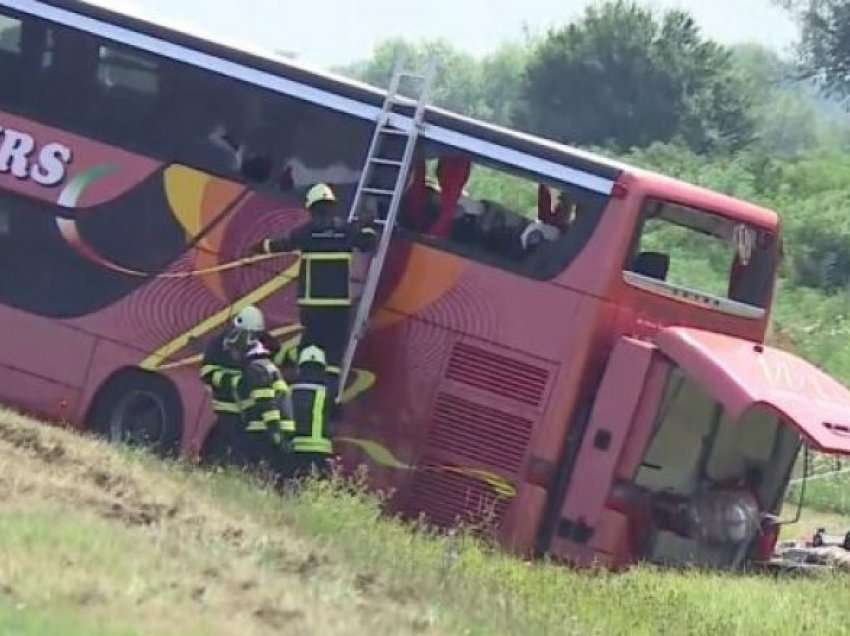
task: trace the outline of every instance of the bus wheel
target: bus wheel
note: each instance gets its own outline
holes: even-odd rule
[[[113,378],[101,389],[95,401],[90,420],[93,431],[114,443],[146,448],[161,456],[173,456],[179,451],[183,427],[183,414],[182,403],[175,387],[170,381],[158,375],[135,371],[127,371]]]

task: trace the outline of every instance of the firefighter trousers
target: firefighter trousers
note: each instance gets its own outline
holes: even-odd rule
[[[340,306],[301,306],[300,311],[300,319],[304,329],[301,341],[301,350],[312,345],[317,346],[322,349],[326,357],[328,380],[328,391],[330,395],[336,396],[339,382],[340,367],[349,339],[351,308],[349,304]]]
[[[247,431],[241,416],[234,414],[224,413],[219,415],[201,450],[201,463],[205,465],[218,466],[230,466],[242,469],[258,469],[263,467],[275,474],[283,474],[289,471],[287,454],[267,433]]]

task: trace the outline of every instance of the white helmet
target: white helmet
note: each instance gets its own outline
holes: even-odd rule
[[[257,307],[250,305],[240,310],[233,320],[233,325],[236,329],[252,332],[261,332],[265,330],[265,323],[263,314]]]
[[[326,359],[324,351],[319,346],[311,345],[302,350],[299,357],[299,365],[309,363],[313,363],[322,365],[326,365]]]

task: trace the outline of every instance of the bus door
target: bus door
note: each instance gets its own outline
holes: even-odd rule
[[[628,520],[625,515],[605,507],[609,494],[616,480],[625,469],[640,462],[640,454],[633,449],[643,449],[652,431],[655,413],[663,391],[665,379],[669,372],[670,364],[657,354],[657,349],[648,343],[623,337],[615,346],[596,397],[585,434],[562,502],[552,502],[560,510],[548,550],[556,557],[587,565],[595,561],[614,566],[629,561]]]

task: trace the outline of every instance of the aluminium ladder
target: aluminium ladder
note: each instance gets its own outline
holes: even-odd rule
[[[385,215],[376,217],[375,222],[381,227],[379,242],[371,258],[349,335],[348,342],[341,366],[337,400],[342,396],[359,342],[365,335],[370,314],[411,166],[417,139],[423,126],[425,111],[435,73],[435,65],[432,61],[423,75],[404,71],[397,65],[379,115],[348,218],[349,222],[358,222],[360,209],[368,196],[379,203],[379,209],[385,209]],[[406,98],[400,95],[399,89],[402,79],[413,80],[419,86],[415,98]],[[413,119],[399,115],[393,111],[395,107],[413,105]],[[386,156],[386,150],[393,147],[393,141],[403,144],[401,156]],[[372,180],[382,178],[392,184],[383,182],[376,184]]]

